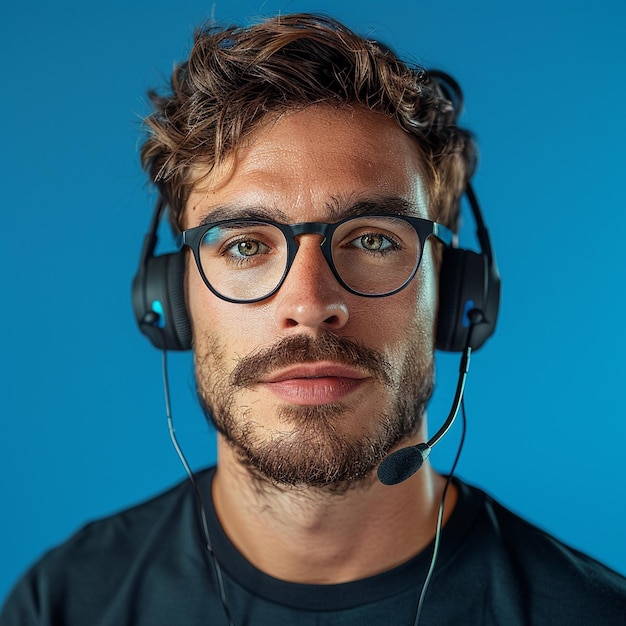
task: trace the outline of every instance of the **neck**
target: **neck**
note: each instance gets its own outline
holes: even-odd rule
[[[350,581],[380,573],[404,562],[424,549],[434,539],[437,514],[445,482],[427,462],[413,477],[398,485],[386,487],[377,480],[375,474],[351,487],[333,491],[316,488],[289,488],[261,482],[239,463],[234,451],[221,439],[218,443],[219,463],[213,486],[213,497],[220,522],[234,545],[257,568],[274,577],[298,583],[327,584]],[[450,489],[447,496],[445,521],[456,502],[456,489]],[[411,443],[424,440],[419,433]]]

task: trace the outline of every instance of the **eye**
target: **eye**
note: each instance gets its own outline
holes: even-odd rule
[[[354,247],[368,251],[375,252],[383,252],[390,251],[398,247],[394,241],[384,235],[377,233],[367,233],[356,238],[350,242]]]
[[[270,249],[267,245],[257,240],[251,239],[244,239],[230,244],[225,250],[225,254],[234,257],[253,257],[262,254],[267,254]]]

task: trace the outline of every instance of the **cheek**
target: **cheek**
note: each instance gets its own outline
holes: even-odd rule
[[[438,305],[438,269],[439,263],[433,258],[434,254],[432,246],[428,246],[424,253],[416,279],[417,286],[416,303],[417,316],[424,331],[429,331],[434,337],[436,317]]]
[[[267,305],[247,305],[231,303],[222,300],[216,296],[207,288],[194,265],[189,268],[186,277],[186,300],[192,328],[195,347],[205,345],[201,338],[210,338],[228,351],[240,354],[248,353],[261,345],[261,338],[268,333],[263,331],[262,324],[267,315],[266,311]]]
[[[403,290],[395,295],[380,299],[378,305],[368,302],[371,311],[377,310],[377,313],[370,313],[370,318],[373,322],[371,327],[381,339],[392,341],[401,337],[406,339],[407,333],[418,334],[422,339],[421,344],[427,346],[434,335],[437,307],[438,293],[436,264],[433,260],[431,250],[427,249],[413,281]]]

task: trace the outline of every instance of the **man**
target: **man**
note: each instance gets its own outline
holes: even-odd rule
[[[41,560],[16,587],[1,616],[0,624],[136,625],[189,624],[615,624],[626,622],[626,580],[516,517],[480,491],[437,474],[420,452],[419,464],[382,465],[386,484],[377,478],[378,465],[395,450],[413,450],[428,439],[425,407],[433,389],[433,357],[446,293],[438,287],[457,219],[459,200],[473,171],[474,146],[470,135],[455,125],[457,113],[436,78],[407,66],[376,42],[364,40],[328,18],[295,14],[247,28],[199,31],[189,61],[175,70],[168,95],[156,95],[141,158],[181,234],[182,251],[167,258],[166,295],[150,298],[139,323],[161,348],[193,346],[199,400],[218,432],[218,466],[195,477],[195,486],[185,483],[149,502],[89,526]],[[495,323],[484,311],[468,311],[469,327]],[[159,258],[150,258],[144,272],[159,272]],[[135,289],[151,282],[141,272]],[[171,302],[183,294],[184,307]]]

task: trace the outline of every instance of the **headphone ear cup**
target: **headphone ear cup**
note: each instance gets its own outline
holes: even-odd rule
[[[443,253],[439,284],[439,303],[436,348],[444,351],[461,352],[465,349],[470,323],[468,312],[475,309],[482,313],[482,321],[473,328],[471,348],[478,349],[494,331],[499,303],[500,283],[499,276],[494,266],[490,266],[486,255],[469,250],[454,248],[446,248]]]
[[[148,257],[133,281],[133,304],[136,320],[142,333],[146,335],[155,347],[162,350],[171,350],[182,351],[191,349],[192,345],[191,325],[186,308],[184,288],[185,260],[184,250],[175,253]]]

